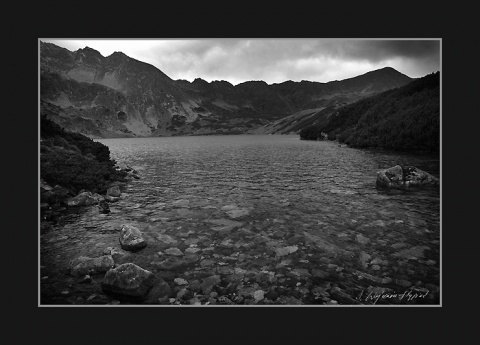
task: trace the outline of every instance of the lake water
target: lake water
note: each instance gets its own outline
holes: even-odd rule
[[[380,191],[375,188],[376,171],[396,165],[412,165],[439,177],[439,156],[423,156],[340,147],[332,142],[301,141],[297,135],[274,136],[235,135],[155,138],[100,139],[110,150],[112,158],[137,170],[141,178],[126,185],[120,201],[110,204],[111,214],[101,214],[95,206],[68,210],[58,222],[42,228],[40,236],[42,276],[49,276],[41,280],[42,304],[111,304],[112,298],[103,294],[100,287],[101,277],[94,278],[94,284],[82,284],[66,274],[69,261],[78,256],[100,257],[107,246],[119,247],[118,238],[120,225],[126,223],[137,226],[144,234],[149,246],[132,256],[131,261],[163,278],[171,286],[178,298],[166,304],[269,304],[273,305],[362,304],[440,304],[440,188],[411,191]],[[220,282],[208,291],[198,289],[198,283],[211,276],[217,276]],[[189,284],[177,287],[174,278],[183,278]]]

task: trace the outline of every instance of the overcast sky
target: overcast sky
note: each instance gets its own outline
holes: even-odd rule
[[[323,82],[346,79],[377,69],[390,66],[410,77],[416,78],[440,70],[440,39],[412,40],[308,39],[198,39],[170,40],[164,39],[132,40],[44,39],[40,41],[50,42],[73,51],[87,46],[96,50],[106,57],[116,51],[120,51],[133,58],[153,65],[173,79],[185,79],[192,82],[195,78],[201,78],[209,82],[216,80],[225,80],[235,85],[250,80],[263,80],[270,84],[283,82],[289,80],[298,81],[305,80]]]

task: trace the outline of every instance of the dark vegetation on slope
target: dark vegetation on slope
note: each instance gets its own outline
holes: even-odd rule
[[[115,163],[110,157],[110,153],[108,147],[85,136],[80,134],[66,131],[45,116],[41,116],[40,127],[41,144],[40,142],[41,156],[40,169],[41,177],[44,181],[53,186],[57,184],[68,189],[76,194],[82,190],[86,190],[99,193],[105,193],[110,183],[116,181],[123,181],[126,175],[124,171],[115,169]]]
[[[308,140],[317,140],[326,137],[330,140],[336,140],[355,147],[378,147],[396,150],[417,150],[433,152],[438,152],[440,145],[440,94],[439,71],[413,81],[405,86],[383,92],[377,95],[366,98],[341,108],[332,116],[326,124],[310,126],[303,129],[300,133],[301,139]]]

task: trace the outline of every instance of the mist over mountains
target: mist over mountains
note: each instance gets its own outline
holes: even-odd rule
[[[191,82],[184,80],[174,80],[152,65],[133,59],[118,51],[104,58],[98,51],[87,47],[73,52],[50,43],[40,42],[40,101],[41,113],[68,130],[84,134],[93,138],[166,136],[179,135],[250,134],[273,134],[298,133],[307,126],[327,121],[335,110],[369,96],[405,85],[414,80],[390,67],[369,72],[353,78],[324,83],[309,81],[294,82],[290,81],[270,85],[262,81],[249,81],[236,85],[223,81],[207,82],[199,78]]]

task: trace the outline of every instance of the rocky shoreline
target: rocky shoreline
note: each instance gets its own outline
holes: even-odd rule
[[[104,213],[109,213],[109,203],[117,202],[120,198],[121,194],[121,187],[133,179],[139,179],[140,177],[137,171],[127,165],[123,166],[116,165],[115,170],[126,173],[125,179],[121,181],[114,181],[110,183],[109,187],[104,195],[85,190],[81,190],[76,196],[71,190],[59,185],[51,186],[42,179],[40,179],[40,201],[41,221],[55,221],[67,208],[74,207],[79,207],[95,205]]]

